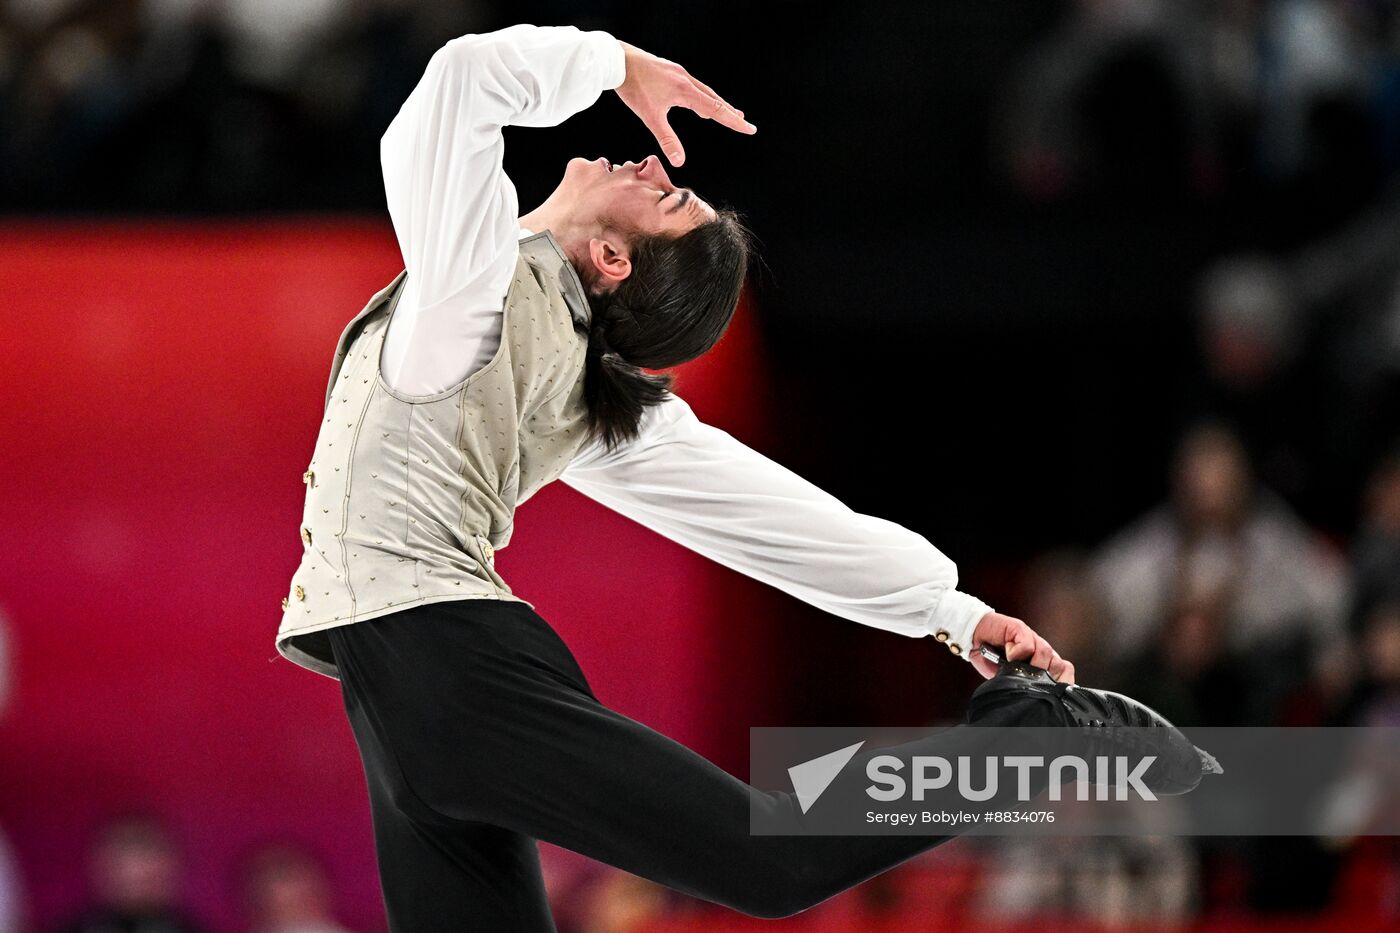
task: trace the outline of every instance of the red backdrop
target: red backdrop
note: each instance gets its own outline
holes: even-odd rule
[[[5,363],[0,369],[0,549],[0,602],[16,646],[16,694],[0,725],[0,822],[18,853],[38,919],[51,919],[81,901],[85,884],[82,853],[94,825],[126,808],[149,808],[168,817],[187,850],[190,905],[219,929],[240,927],[234,868],[249,846],[272,838],[301,841],[327,857],[347,921],[364,930],[382,926],[362,777],[335,683],[278,659],[271,643],[287,582],[299,556],[300,475],[313,447],[328,366],[340,328],[400,267],[388,226],[357,222],[287,221],[274,223],[100,225],[52,224],[0,227]],[[522,508],[515,542],[500,555],[500,569],[572,645],[601,699],[741,771],[748,724],[759,723],[780,687],[757,626],[745,625],[744,655],[731,651],[725,639],[746,617],[791,613],[794,605],[555,484]],[[704,418],[761,447],[764,391],[754,328],[743,309],[718,351],[682,370],[678,389]]]

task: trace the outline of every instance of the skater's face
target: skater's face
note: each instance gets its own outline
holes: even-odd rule
[[[570,161],[556,194],[582,224],[595,226],[600,233],[609,230],[648,235],[680,236],[701,224],[717,219],[715,210],[691,190],[674,186],[656,155],[651,155],[639,162],[610,163],[606,158],[593,159],[575,158]]]

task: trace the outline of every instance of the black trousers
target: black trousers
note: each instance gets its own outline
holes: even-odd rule
[[[797,913],[944,841],[947,836],[754,836],[749,831],[751,802],[783,812],[798,810],[794,794],[756,791],[687,748],[599,703],[570,651],[548,623],[523,603],[483,599],[434,603],[329,631],[347,712],[361,755],[370,794],[377,856],[390,927],[396,933],[447,931],[548,931],[554,928],[542,882],[536,840],[548,841],[686,893],[758,917],[779,917]]]

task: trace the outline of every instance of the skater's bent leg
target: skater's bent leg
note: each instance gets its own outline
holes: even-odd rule
[[[597,702],[568,650],[544,621],[526,607],[506,604],[475,608],[467,620],[425,611],[355,624],[336,643],[347,691],[360,696],[378,733],[394,751],[408,785],[431,811],[454,820],[493,823],[516,833],[554,843],[695,896],[756,916],[781,917],[803,910],[944,841],[948,836],[759,836],[750,834],[750,806],[796,816],[795,795],[754,789],[683,746]],[[926,740],[925,754],[968,753],[986,739],[962,728]]]
[[[393,749],[385,743],[378,704],[370,703],[351,685],[360,683],[364,672],[358,670],[354,654],[337,647],[348,717],[360,752],[369,791],[376,857],[390,933],[453,933],[464,930],[510,930],[522,933],[554,933],[555,927],[546,896],[535,839],[495,824],[453,819],[429,807],[406,782]]]

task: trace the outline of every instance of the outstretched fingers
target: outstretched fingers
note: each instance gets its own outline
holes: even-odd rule
[[[692,102],[687,105],[700,116],[713,120],[735,131],[751,135],[756,132],[756,126],[744,118],[743,112],[732,106],[707,85],[687,74],[693,90]]]

